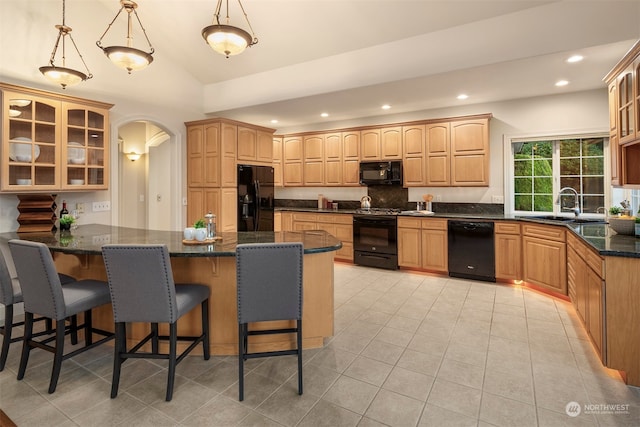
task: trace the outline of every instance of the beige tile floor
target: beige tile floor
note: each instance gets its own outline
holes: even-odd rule
[[[304,352],[304,395],[296,394],[296,365],[294,357],[251,360],[247,366],[245,402],[237,401],[237,365],[234,357],[213,357],[207,362],[193,355],[179,365],[173,401],[164,402],[166,364],[136,359],[124,364],[119,397],[110,400],[111,348],[104,346],[64,362],[57,392],[47,395],[51,363],[50,354],[34,349],[24,381],[15,380],[20,345],[13,345],[7,367],[0,375],[0,407],[20,426],[99,426],[104,425],[147,426],[487,426],[640,426],[640,390],[625,386],[616,373],[602,368],[570,304],[522,288],[405,272],[382,270],[335,264],[335,337],[322,349]],[[581,413],[573,418],[567,415],[566,406],[575,401]]]

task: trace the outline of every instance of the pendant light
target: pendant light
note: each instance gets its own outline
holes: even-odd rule
[[[246,31],[238,27],[230,25],[229,8],[229,0],[225,0],[226,4],[226,19],[222,25],[220,22],[220,14],[223,0],[218,0],[214,16],[214,24],[206,27],[202,31],[202,35],[205,40],[215,51],[228,57],[242,53],[246,48],[259,43],[255,35],[243,6],[240,0],[238,2],[250,30],[252,34],[251,35]]]
[[[43,75],[51,81],[62,86],[63,89],[89,79],[93,77],[88,68],[71,34],[72,28],[65,25],[65,0],[62,0],[62,24],[54,26],[58,31],[58,35],[49,61],[49,65],[40,67],[39,70]],[[67,35],[86,69],[87,74],[70,68],[66,68],[66,41]],[[55,66],[55,57],[60,44],[62,52],[62,67]]]
[[[134,1],[126,0],[120,0],[121,7],[101,37],[96,43],[98,47],[102,49],[106,56],[116,65],[127,70],[130,75],[132,71],[142,70],[152,62],[154,50],[144,28],[136,11],[138,5]],[[127,42],[127,46],[116,46],[102,47],[102,40],[118,17],[124,9],[127,13],[127,34],[126,38]],[[132,24],[132,13],[136,18],[149,46],[150,51],[146,52],[133,47]]]

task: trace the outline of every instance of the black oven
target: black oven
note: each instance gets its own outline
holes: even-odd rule
[[[357,214],[353,217],[354,264],[391,269],[398,269],[397,242],[397,220],[395,215]]]

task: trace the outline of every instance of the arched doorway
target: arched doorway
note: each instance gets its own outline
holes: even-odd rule
[[[179,203],[180,196],[174,180],[176,164],[173,160],[176,149],[175,139],[163,128],[148,120],[137,120],[124,123],[117,128],[118,154],[118,217],[117,222],[119,226],[157,230],[172,230],[176,228],[175,224],[179,222],[180,211],[175,208]]]

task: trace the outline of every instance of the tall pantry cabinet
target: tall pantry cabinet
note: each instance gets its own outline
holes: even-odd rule
[[[263,128],[249,124],[226,119],[217,118],[185,123],[187,130],[187,225],[191,226],[210,211],[216,215],[216,226],[218,231],[227,232],[237,232],[237,164],[273,165],[273,129]]]

